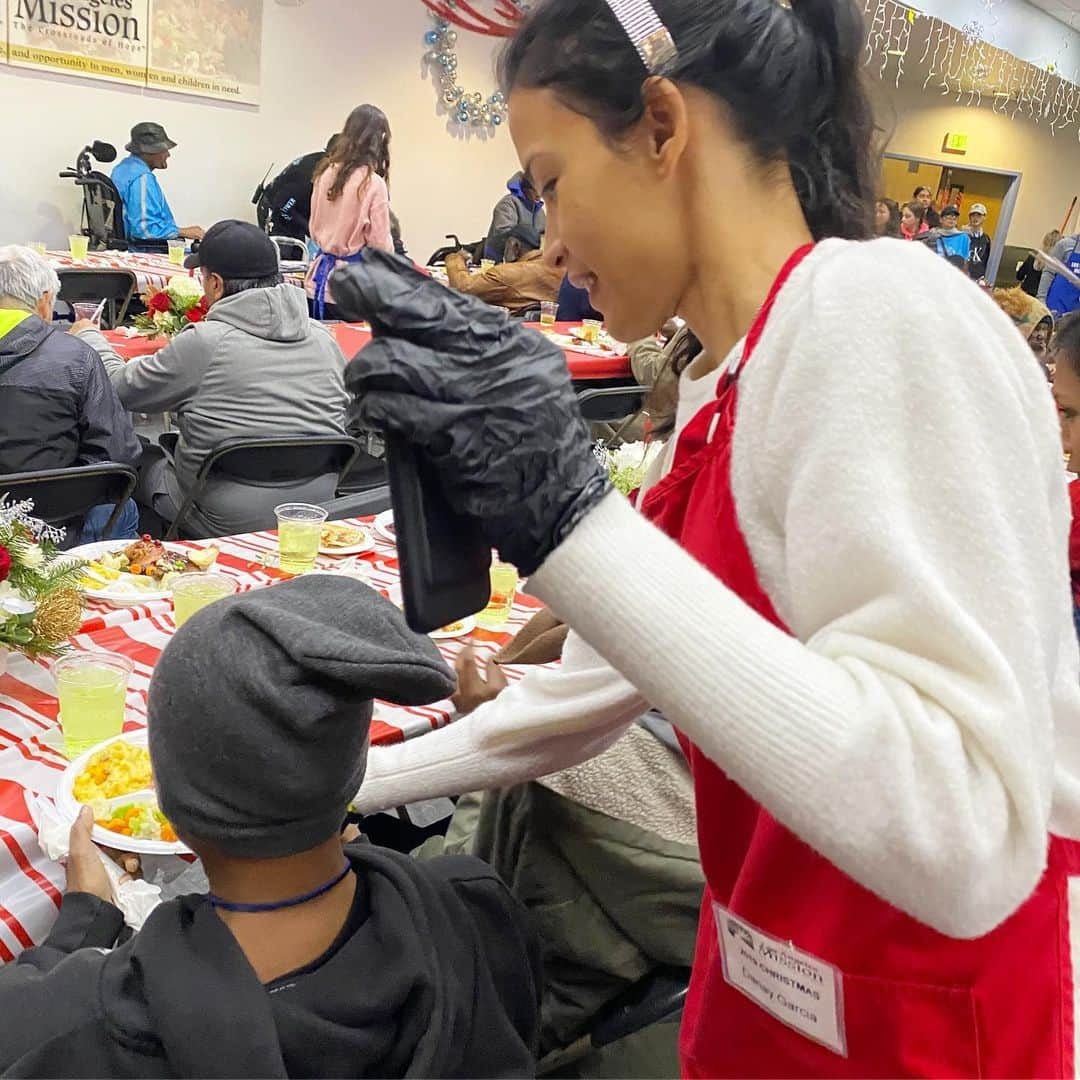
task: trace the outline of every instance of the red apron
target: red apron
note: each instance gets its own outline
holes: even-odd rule
[[[1034,893],[1016,914],[986,937],[972,941],[954,940],[926,927],[867,891],[779,824],[697,748],[687,743],[695,784],[700,852],[707,883],[681,1040],[683,1071],[689,1077],[754,1076],[896,1077],[909,1075],[1048,1077],[1074,1074],[1074,1008],[1070,931],[1070,876],[1080,873],[1080,844],[1050,836],[1047,871]],[[646,495],[642,509],[647,516],[767,620],[786,630],[760,583],[740,527],[730,478],[739,368],[722,377],[716,401],[703,408],[679,437],[672,472]],[[782,272],[748,336],[741,364],[750,360],[780,289],[811,248],[797,251]],[[1080,924],[1080,881],[1072,882],[1073,902]],[[821,1038],[820,1025],[833,1025],[833,1035]]]

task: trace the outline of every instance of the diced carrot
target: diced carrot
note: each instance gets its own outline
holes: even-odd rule
[[[177,842],[177,835],[171,826],[166,824],[161,827],[161,838],[163,841],[172,843]]]

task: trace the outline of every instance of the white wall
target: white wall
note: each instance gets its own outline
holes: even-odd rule
[[[993,4],[984,0],[918,0],[914,7],[926,14],[935,16],[955,27],[960,28],[973,21],[982,25],[984,39],[991,44],[1039,67],[1054,63],[1066,78],[1080,83],[1080,34],[1046,12],[1023,0],[994,0]]]
[[[271,161],[279,169],[296,156],[321,148],[354,106],[368,100],[385,110],[393,128],[392,201],[412,254],[423,263],[451,230],[469,241],[485,234],[493,207],[518,163],[506,128],[489,138],[485,130],[453,135],[421,59],[430,20],[419,0],[310,0],[302,6],[288,7],[265,0],[262,105],[251,107],[144,90],[0,65],[0,117],[4,118],[0,158],[0,243],[42,240],[61,247],[77,222],[82,199],[74,184],[56,177],[83,145],[100,138],[122,148],[132,123],[159,120],[179,146],[161,179],[180,224],[209,224],[223,217],[254,218],[250,197]],[[468,90],[493,91],[496,40],[463,33],[459,41],[460,75]]]

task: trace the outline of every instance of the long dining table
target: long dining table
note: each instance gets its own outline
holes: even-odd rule
[[[574,345],[559,344],[563,349],[572,380],[576,383],[590,384],[603,383],[607,385],[633,381],[629,358],[624,349],[593,347],[582,342]],[[119,330],[106,332],[105,336],[123,359],[129,360],[154,354],[167,344],[167,338],[160,336],[150,338]],[[371,341],[371,329],[365,323],[328,323],[345,355],[350,359]],[[549,329],[557,335],[560,343],[570,339],[573,323],[560,323]],[[526,324],[540,332],[544,330],[539,324]]]
[[[64,868],[47,857],[39,845],[32,806],[38,798],[53,799],[68,761],[63,755],[55,682],[49,661],[12,653],[0,660],[0,963],[12,961],[22,950],[42,941],[55,919],[65,881]],[[100,601],[88,600],[80,632],[70,642],[77,651],[120,653],[135,663],[126,698],[125,731],[136,731],[147,726],[147,696],[154,667],[176,629],[170,599],[126,607],[111,607]],[[278,543],[274,532],[260,532],[207,541],[177,542],[176,548],[216,545],[221,549],[215,569],[235,579],[240,591],[268,588],[289,577],[273,565]],[[371,734],[372,745],[384,745],[420,737],[451,722],[455,714],[449,700],[415,708],[378,701],[375,705]],[[353,521],[371,534],[375,546],[363,555],[344,557],[320,557],[316,570],[361,575],[372,587],[396,599],[401,585],[395,544],[374,530],[370,520]],[[435,642],[450,666],[467,643],[485,658],[495,654],[536,613],[540,603],[518,592],[506,627],[500,631],[474,630],[466,637]],[[524,669],[506,665],[503,669],[512,682],[524,675]]]

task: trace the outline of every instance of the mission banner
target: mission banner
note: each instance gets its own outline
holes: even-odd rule
[[[262,21],[262,0],[150,0],[151,28],[147,84],[154,88],[256,105],[260,101]]]
[[[145,84],[148,40],[148,0],[7,0],[7,41],[9,62],[14,66],[53,70],[117,82]]]

